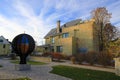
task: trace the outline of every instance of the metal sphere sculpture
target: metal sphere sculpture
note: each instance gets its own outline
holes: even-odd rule
[[[20,64],[26,64],[26,59],[28,55],[32,52],[33,52],[33,51],[35,47],[35,41],[34,40],[30,35],[26,34],[21,34],[19,35],[18,35],[13,39],[12,44],[13,51],[18,55],[20,56]]]

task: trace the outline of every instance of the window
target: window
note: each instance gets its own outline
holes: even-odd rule
[[[63,33],[62,37],[65,38],[69,37],[69,33]]]
[[[57,52],[63,52],[63,47],[61,46],[57,46]]]
[[[4,43],[3,48],[6,48],[6,45]]]
[[[86,53],[87,52],[87,48],[83,47],[84,48],[78,48],[78,53]]]
[[[2,38],[1,40],[0,38],[0,42],[3,42]]]
[[[54,46],[51,46],[50,49],[51,52],[54,52]]]
[[[52,37],[51,42],[54,43],[55,43],[54,37]]]

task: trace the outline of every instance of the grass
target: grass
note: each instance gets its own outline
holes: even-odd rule
[[[120,76],[117,76],[113,73],[101,71],[92,70],[79,68],[72,67],[59,65],[60,66],[53,66],[53,70],[50,72],[56,74],[70,78],[74,80],[120,80]]]
[[[48,63],[39,62],[35,61],[27,61],[27,64],[36,65],[44,65]],[[19,61],[17,60],[12,60],[11,63],[19,64]]]

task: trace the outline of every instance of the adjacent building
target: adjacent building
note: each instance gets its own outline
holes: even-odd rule
[[[95,38],[94,33],[94,20],[92,19],[88,21],[83,21],[80,19],[76,19],[78,20],[75,20],[68,22],[61,26],[60,23],[60,21],[57,21],[57,27],[50,30],[46,36],[44,37],[45,39],[45,51],[48,52],[58,52],[68,55],[76,54],[77,53],[82,53],[80,52],[84,53],[88,51],[98,51],[97,39]]]
[[[6,55],[10,53],[11,51],[11,46],[8,40],[6,39],[2,36],[0,36],[0,55]]]

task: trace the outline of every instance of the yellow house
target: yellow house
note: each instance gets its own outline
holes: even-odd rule
[[[8,40],[6,39],[2,36],[0,36],[0,55],[8,55],[11,51],[10,46],[11,48],[11,46]]]
[[[45,38],[45,46],[44,46],[46,51],[49,52],[58,52],[68,55],[70,55],[83,52],[92,51],[96,51],[98,50],[97,43],[95,36],[93,35],[94,33],[94,20],[90,19],[92,20],[87,21],[83,21],[80,19],[76,19],[78,20],[74,20],[66,23],[64,25],[60,26],[60,21],[57,21],[57,27],[51,30],[48,33],[44,38]]]

